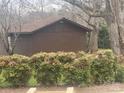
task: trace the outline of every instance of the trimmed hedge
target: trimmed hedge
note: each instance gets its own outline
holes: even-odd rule
[[[47,85],[83,85],[94,84],[98,84],[111,83],[115,81],[115,77],[117,70],[117,62],[116,58],[113,54],[111,50],[101,50],[94,54],[87,54],[83,52],[73,53],[75,52],[67,52],[47,53],[39,53],[31,57],[32,62],[31,63],[36,72],[36,76],[37,80],[40,84]]]
[[[88,85],[90,82],[90,76],[91,78],[90,71],[90,64],[87,59],[88,58],[82,57],[81,58],[75,59],[73,63],[72,64],[68,64],[68,63],[64,65],[65,73],[65,81],[67,85],[85,85],[83,84]]]
[[[117,73],[115,78],[116,82],[123,83],[124,83],[124,65],[118,65]]]
[[[5,82],[9,82],[10,83],[14,86],[25,86],[32,76],[35,78],[38,83],[37,85],[49,85],[54,86],[73,85],[81,85],[100,84],[111,83],[116,81],[120,82],[120,78],[119,77],[121,72],[120,71],[118,68],[117,58],[115,57],[111,51],[112,50],[101,50],[94,54],[87,54],[83,52],[73,53],[75,52],[65,52],[47,53],[43,52],[36,54],[29,58],[21,55],[17,55],[0,57],[0,67],[1,75],[5,78]]]
[[[98,84],[111,83],[115,81],[115,77],[117,69],[117,61],[112,52],[110,51],[105,51],[107,52],[101,51],[101,53],[98,53],[97,57],[92,61],[91,66],[91,74],[93,78],[93,82],[96,84]]]
[[[6,79],[4,80],[7,81],[7,82],[12,84],[12,86],[25,86],[29,79],[31,75],[31,69],[29,65],[28,66],[29,62],[29,58],[24,56],[18,55],[14,55],[12,56],[4,56],[0,58],[0,66],[2,73],[1,72],[2,76]]]

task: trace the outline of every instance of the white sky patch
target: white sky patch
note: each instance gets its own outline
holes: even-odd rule
[[[55,5],[56,4],[51,4],[47,6],[43,9],[47,12],[54,10],[53,9],[57,10],[61,9],[61,6]]]
[[[39,4],[38,0],[22,0],[23,3],[24,1],[24,6],[22,3],[21,8],[21,12],[20,10],[21,16],[25,16],[27,14],[31,12],[40,11],[42,10],[40,3]],[[46,12],[55,11],[53,10],[57,11],[61,9],[61,5],[60,4],[61,0],[44,0],[44,4],[43,2],[44,7],[44,11]],[[12,1],[12,6],[14,10],[18,13],[19,11],[18,12],[19,8],[19,4],[20,6],[19,0],[12,0],[11,3]],[[0,4],[1,4],[1,0],[0,0]]]

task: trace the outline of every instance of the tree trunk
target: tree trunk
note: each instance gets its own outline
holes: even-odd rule
[[[108,25],[108,29],[110,41],[110,44],[113,51],[116,55],[120,55],[121,54],[120,49],[120,45],[119,41],[120,43],[119,37],[118,26],[116,22],[112,22],[114,23],[109,23]]]
[[[123,25],[119,25],[119,29],[120,41],[121,53],[123,56],[124,54],[124,26]]]
[[[88,47],[88,52],[91,53],[96,52],[98,49],[98,32],[100,31],[97,30],[95,30],[91,32],[90,35],[89,41],[88,44],[89,42]]]

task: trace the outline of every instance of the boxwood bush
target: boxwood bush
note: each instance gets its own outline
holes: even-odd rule
[[[35,69],[32,70],[34,70],[36,74],[35,75],[36,79],[38,82],[39,83],[43,85],[62,85],[60,84],[62,79],[61,80],[63,71],[63,66],[59,59],[56,57],[58,57],[58,53],[47,53],[43,52],[45,53],[39,53],[35,55],[32,56],[31,61],[31,67]]]
[[[118,67],[115,79],[116,79],[116,82],[123,83],[124,83],[124,65],[118,65]]]
[[[80,57],[82,58],[75,59],[73,63],[72,64],[68,64],[68,63],[64,65],[65,71],[66,72],[65,75],[65,81],[67,85],[84,85],[85,84],[86,85],[90,83],[90,78],[91,80],[90,76],[91,78],[90,73],[90,64],[86,58],[84,57]]]
[[[95,84],[98,84],[111,83],[115,81],[115,77],[117,69],[117,59],[116,58],[111,51],[99,51],[95,59],[92,61],[91,66],[91,74],[93,78],[92,79]]]
[[[112,52],[111,50],[101,50],[94,54],[87,54],[83,52],[73,53],[75,52],[66,52],[48,53],[40,53],[33,56],[32,59],[33,66],[37,66],[35,68],[37,81],[45,85],[60,85],[60,82],[58,81],[61,81],[61,84],[68,85],[79,85],[86,84],[84,85],[95,83],[93,84],[98,84],[111,83],[115,81],[115,75],[117,71],[117,62],[116,58]]]
[[[117,58],[115,56],[112,52],[111,50],[101,50],[96,53],[92,54],[90,54],[82,52],[75,53],[73,52],[53,52],[49,53],[43,52],[35,54],[31,57],[30,58],[25,56],[19,55],[6,56],[0,57],[0,74],[5,78],[5,82],[9,82],[10,83],[14,86],[26,86],[27,82],[33,80],[30,80],[30,76],[31,77],[37,81],[37,85],[52,85],[50,86],[74,85],[78,86],[80,85],[99,84],[111,83],[116,81],[117,82],[122,82],[123,80],[123,73],[124,75],[123,67],[118,66],[120,61],[118,62]]]
[[[36,78],[39,83],[43,85],[48,85],[46,86],[52,85],[56,86],[61,85],[61,83],[63,75],[62,72],[63,74],[63,65],[62,67],[61,63],[56,62],[53,62],[49,63],[44,63],[42,64],[40,69],[37,71],[37,75]]]
[[[72,63],[74,60],[74,58],[75,60],[77,56],[76,53],[72,52],[57,52],[57,54],[56,59],[63,64],[70,63]]]
[[[22,86],[26,85],[26,84],[29,79],[31,75],[31,70],[28,64],[29,60],[29,58],[24,56],[18,55],[14,55],[12,56],[8,56],[0,57],[0,66],[2,69],[2,74],[5,79],[8,83],[10,83],[14,86]]]

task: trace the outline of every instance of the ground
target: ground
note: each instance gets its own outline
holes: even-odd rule
[[[124,84],[113,84],[111,85],[107,85],[97,86],[86,88],[81,89],[83,88],[76,88],[75,91],[76,89],[76,93],[124,93]]]
[[[124,93],[124,84],[111,84],[109,85],[95,86],[83,88],[77,88],[76,86],[75,90],[75,93]],[[37,87],[37,92],[35,93],[66,93],[66,87],[60,87],[62,88],[58,87],[53,87],[47,88],[39,87],[38,89]],[[0,89],[0,93],[26,93],[27,92],[29,88],[25,88],[11,89],[7,88],[9,89],[4,88],[6,89]]]

